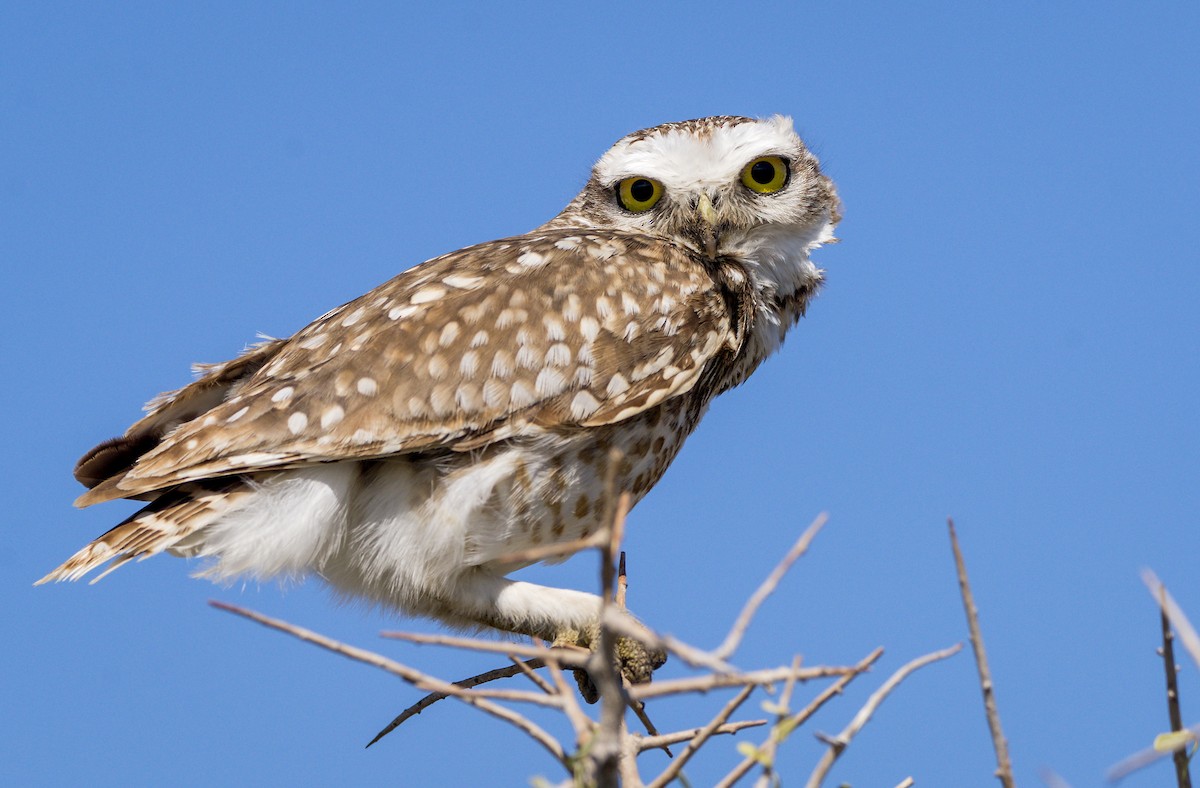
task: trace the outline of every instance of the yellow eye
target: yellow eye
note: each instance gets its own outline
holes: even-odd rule
[[[631,177],[621,180],[616,187],[616,194],[619,204],[625,209],[635,213],[645,212],[654,206],[662,198],[662,185],[657,181],[643,177]]]
[[[780,191],[786,186],[789,176],[789,170],[787,162],[779,156],[766,156],[755,159],[742,170],[741,181],[745,186],[756,193],[765,194],[772,194]]]

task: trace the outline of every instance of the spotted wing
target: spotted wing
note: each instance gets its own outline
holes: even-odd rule
[[[190,480],[342,459],[367,458],[427,450],[467,450],[494,441],[549,428],[587,427],[620,421],[692,389],[706,364],[730,344],[730,311],[701,260],[687,249],[656,238],[628,234],[556,230],[483,244],[428,261],[329,313],[280,344],[252,374],[228,389],[228,397],[166,435],[124,474],[108,480],[80,499],[80,505],[157,490]]]

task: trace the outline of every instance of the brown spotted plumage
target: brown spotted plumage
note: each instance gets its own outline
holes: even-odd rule
[[[822,281],[808,253],[831,237],[841,209],[835,191],[785,119],[720,118],[670,124],[630,134],[601,158],[583,192],[557,217],[531,233],[467,248],[425,262],[321,317],[289,339],[268,340],[228,363],[203,367],[196,382],[151,401],[148,416],[80,460],[75,476],[90,489],[77,501],[81,506],[124,497],[150,501],[146,507],[90,544],[41,581],[78,578],[112,559],[115,565],[164,551],[211,558],[205,573],[215,578],[317,575],[345,594],[461,625],[481,625],[553,639],[586,632],[595,622],[598,601],[591,595],[510,581],[504,556],[530,546],[576,539],[599,528],[608,448],[621,449],[618,483],[638,500],[657,482],[714,396],[742,382],[780,343]]]

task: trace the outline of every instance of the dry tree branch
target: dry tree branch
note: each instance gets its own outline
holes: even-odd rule
[[[536,677],[532,670],[543,665],[545,661],[538,659],[531,660],[527,662],[514,659],[514,665],[488,671],[468,678],[453,682],[454,686],[464,689],[469,689],[482,684],[524,673]],[[375,736],[366,746],[370,747],[409,719],[419,714],[435,703],[449,697],[445,692],[431,692],[404,710],[379,732]],[[536,681],[542,681],[539,676]],[[549,690],[548,686],[542,689]]]
[[[1172,624],[1177,632],[1186,649],[1199,668],[1200,666],[1200,637],[1185,614],[1153,572],[1147,569],[1143,571],[1142,578],[1156,600],[1166,611]]]
[[[826,513],[821,513],[814,520],[762,584],[748,600],[725,639],[711,654],[720,660],[726,660],[735,652],[759,607],[762,603],[776,588],[793,563],[805,553],[813,539],[827,521],[828,517]]]
[[[537,658],[554,662],[568,668],[581,668],[586,665],[589,653],[584,649],[558,646],[552,647],[514,643],[506,643],[453,636],[392,631],[381,632],[381,637],[420,644],[446,646],[451,648]]]
[[[617,573],[617,585],[615,593],[615,604],[620,609],[625,610],[628,585],[628,580],[626,568],[626,553],[620,550]],[[628,697],[628,692],[630,685],[627,679],[623,679],[627,700],[631,708],[650,736],[658,736],[659,732],[650,718],[643,702]],[[668,756],[674,757],[667,744],[663,744],[662,748]]]
[[[777,717],[771,734],[763,745],[757,748],[756,753],[763,766],[763,771],[756,783],[756,788],[770,788],[771,778],[775,773],[775,756],[779,743],[790,733],[791,729],[788,725],[790,703],[795,685],[795,676],[794,672],[785,683],[783,691],[778,702],[775,706]],[[797,654],[792,663],[793,671],[799,669],[801,658]]]
[[[1200,725],[1172,732],[1166,737],[1157,737],[1154,746],[1138,752],[1122,760],[1108,770],[1105,777],[1111,782],[1116,782],[1131,774],[1168,755],[1183,751],[1190,745],[1200,741]],[[1142,578],[1168,622],[1174,628],[1193,660],[1200,666],[1200,638],[1186,616],[1154,572],[1146,568],[1142,573]],[[1180,775],[1177,767],[1177,780]],[[1187,778],[1190,783],[1190,773]]]
[[[606,528],[602,528],[596,532],[586,537],[567,542],[549,544],[503,554],[494,559],[497,564],[505,564],[520,565],[534,563],[551,558],[557,558],[568,557],[587,549],[601,548],[610,539]]]
[[[1164,663],[1167,692],[1168,712],[1171,732],[1176,733],[1183,729],[1177,677],[1178,668],[1175,662],[1173,643],[1174,639],[1170,619],[1167,612],[1165,587],[1160,587],[1160,614],[1163,645],[1161,650]],[[1185,746],[1174,750],[1173,757],[1178,788],[1191,788],[1189,765],[1189,759]]]
[[[1048,767],[1044,767],[1039,770],[1040,778],[1047,788],[1070,788],[1070,784],[1056,772],[1052,769]]]
[[[996,776],[1005,788],[1014,788],[1014,782],[1007,742],[1003,732],[994,694],[994,688],[978,618],[978,613],[970,586],[964,559],[959,545],[953,519],[947,518],[948,529],[953,552],[962,599],[968,622],[970,639],[979,676],[986,716],[991,734],[997,762]]]
[[[688,744],[680,754],[649,784],[648,788],[662,788],[675,779],[689,760],[712,735],[724,726],[727,720],[748,697],[754,689],[751,684],[742,688],[710,721],[706,726],[695,731]],[[644,748],[645,740],[641,742]]]
[[[598,647],[591,655],[587,671],[600,698],[600,720],[590,747],[589,756],[598,788],[615,788],[619,785],[618,774],[625,774],[625,783],[640,783],[634,757],[622,758],[626,709],[631,705],[623,686],[622,675],[614,660],[617,650],[617,636],[611,623],[617,592],[617,557],[624,533],[625,520],[633,497],[627,492],[617,492],[617,469],[623,457],[621,450],[614,447],[609,453],[605,482],[604,518],[609,538],[601,548],[601,600]]]
[[[575,733],[577,746],[581,747],[586,743],[592,732],[593,725],[592,721],[583,710],[570,687],[566,682],[559,664],[550,660],[547,665],[555,691],[555,696],[561,698],[563,703],[562,708]]]
[[[1163,748],[1159,746],[1152,746],[1127,757],[1113,766],[1107,771],[1105,776],[1108,782],[1114,783],[1174,752],[1176,747]],[[1178,747],[1185,747],[1194,742],[1200,742],[1200,724],[1179,732],[1172,742]]]
[[[636,741],[637,747],[640,751],[663,748],[668,745],[692,740],[705,729],[700,727],[687,730],[652,736],[639,737]],[[768,720],[748,720],[722,724],[712,731],[712,735],[721,735],[734,734],[741,730],[766,725]]]
[[[806,785],[810,788],[819,788],[831,767],[855,736],[872,717],[880,705],[893,690],[911,673],[933,662],[945,659],[958,653],[962,647],[960,643],[949,648],[928,654],[913,660],[899,669],[872,695],[847,726],[835,737],[823,737],[829,746],[811,775]]]
[[[883,648],[879,646],[847,673],[816,696],[806,707],[789,718],[786,726],[788,731],[793,731],[809,719],[834,696],[840,695],[848,684],[871,667],[883,654]],[[747,757],[736,766],[717,784],[716,788],[729,788],[744,776],[758,761],[753,757]],[[778,732],[774,728],[771,735],[776,736]]]
[[[719,688],[768,685],[788,680],[790,676],[795,676],[795,680],[803,682],[823,678],[844,676],[855,672],[855,668],[847,666],[818,666],[794,669],[789,666],[741,673],[719,674],[710,674],[680,679],[671,679],[633,686],[629,693],[632,698],[643,700],[650,698],[687,693],[702,693]]]
[[[214,601],[215,606],[399,676],[428,694],[400,714],[372,743],[444,697],[454,697],[516,726],[544,747],[567,770],[575,784],[611,788],[642,788],[636,756],[648,750],[686,741],[686,746],[650,784],[650,788],[662,788],[680,777],[685,766],[713,736],[767,724],[766,720],[727,721],[759,686],[785,682],[774,725],[757,753],[771,761],[779,744],[878,659],[883,649],[877,649],[856,665],[800,667],[799,657],[786,667],[740,672],[725,661],[736,651],[763,601],[772,594],[792,564],[802,556],[827,519],[819,515],[744,605],[723,642],[714,651],[705,651],[649,630],[624,612],[627,581],[620,545],[630,497],[616,492],[613,471],[621,455],[611,455],[601,530],[588,539],[564,547],[571,551],[590,546],[601,553],[601,607],[595,652],[576,647],[548,647],[536,638],[531,645],[450,636],[384,631],[383,637],[506,656],[513,663],[451,684],[387,658],[253,612]],[[649,698],[705,693],[727,687],[738,690],[704,726],[663,735],[656,733],[642,703]],[[631,686],[621,675],[614,658],[618,638],[631,638],[651,648],[663,648],[689,665],[707,670],[699,676]],[[958,651],[958,647],[917,659],[898,671],[876,692],[840,735],[832,740],[809,785],[816,785],[889,693],[913,670]],[[568,720],[576,736],[573,752],[526,717],[489,699],[531,703],[556,709]],[[587,671],[602,700],[598,722],[587,715],[564,675],[564,670]],[[796,683],[837,677],[801,711],[791,715],[787,709]],[[487,682],[523,673],[540,691],[479,688]],[[631,734],[626,727],[626,709],[634,711],[646,726],[647,735]],[[726,787],[744,775],[760,758],[741,763],[720,784]],[[548,669],[550,682],[533,672],[538,666]],[[773,776],[768,766],[763,779]]]
[[[550,683],[534,672],[534,668],[545,666],[544,660],[531,660],[523,661],[510,654],[510,659],[519,670],[524,675],[540,688],[547,694],[553,694],[554,690]]]
[[[424,690],[443,692],[517,727],[545,748],[570,774],[574,770],[561,744],[542,728],[521,714],[481,697],[478,690],[465,690],[372,652],[342,643],[309,630],[242,608],[210,599],[210,606],[247,618],[267,627],[280,631],[338,654],[385,670]],[[532,697],[545,698],[526,693]]]

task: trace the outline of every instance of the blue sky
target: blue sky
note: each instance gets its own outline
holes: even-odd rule
[[[391,4],[6,4],[0,11],[0,317],[3,321],[6,548],[0,556],[5,714],[0,715],[0,782],[7,784],[524,784],[529,775],[559,776],[540,750],[500,724],[443,703],[367,752],[361,744],[419,694],[395,680],[208,608],[210,597],[249,606],[457,679],[493,665],[376,637],[381,629],[438,627],[337,605],[319,585],[213,587],[169,556],[126,567],[98,584],[32,588],[31,582],[133,509],[118,503],[76,512],[70,468],[82,450],[123,430],[150,396],[188,381],[190,362],[228,359],[260,332],[282,336],[428,256],[532,228],[557,212],[585,181],[591,164],[615,139],[636,128],[707,114],[792,114],[846,202],[841,244],[818,253],[829,284],[785,346],[748,384],[722,398],[629,525],[631,604],[648,622],[700,645],[715,646],[752,588],[818,511],[831,513],[826,531],[763,611],[736,661],[746,667],[783,664],[799,651],[810,664],[856,661],[878,644],[887,649],[879,668],[785,747],[781,767],[791,783],[803,778],[821,750],[810,730],[840,731],[872,689],[904,661],[967,637],[943,524],[953,514],[970,565],[1019,782],[1032,785],[1048,766],[1076,785],[1098,785],[1106,768],[1166,727],[1155,613],[1137,571],[1152,566],[1199,620],[1195,535],[1200,516],[1200,257],[1194,235],[1200,198],[1200,10],[1195,3],[599,4],[589,10],[535,3],[484,10],[449,1],[418,9]],[[994,766],[971,661],[966,653],[912,676],[836,765],[831,779],[861,785],[988,785]],[[580,589],[594,586],[594,559],[583,557],[524,576]],[[687,770],[695,786],[709,783],[737,758],[727,739]],[[660,728],[692,726],[719,700],[659,710]],[[1183,665],[1184,717],[1200,722],[1198,670]],[[1124,785],[1162,785],[1171,778],[1163,764]]]

